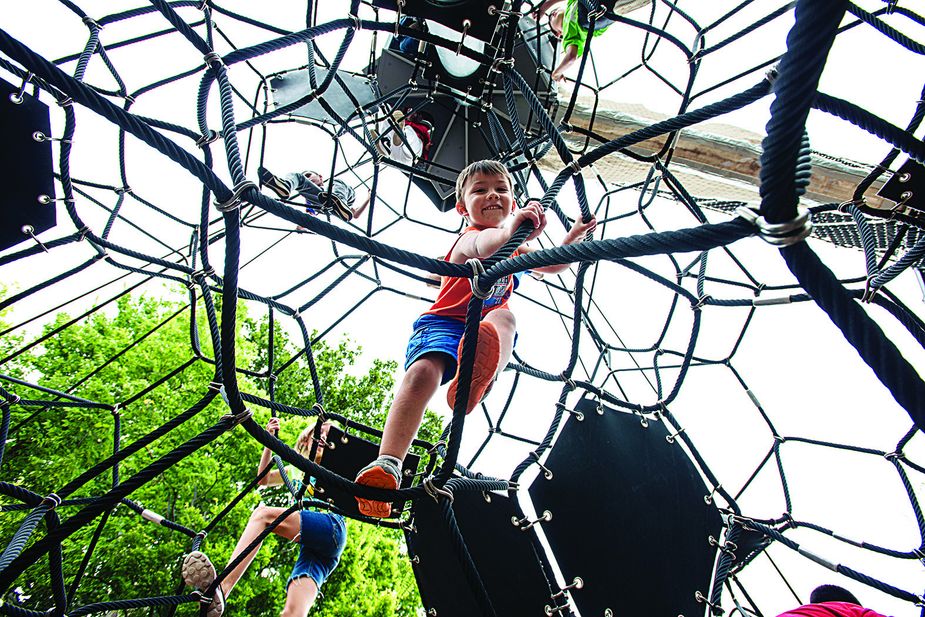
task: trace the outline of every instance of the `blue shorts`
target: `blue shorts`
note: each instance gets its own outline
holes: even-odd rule
[[[346,543],[346,531],[344,519],[341,515],[331,513],[303,509],[300,513],[300,552],[286,586],[296,579],[303,577],[310,577],[320,587],[337,566]]]
[[[441,384],[449,382],[456,375],[458,356],[458,347],[465,328],[465,323],[459,320],[440,316],[426,314],[419,317],[413,324],[414,330],[407,347],[406,354],[405,371],[424,354],[436,352],[446,355],[447,361]]]
[[[425,353],[443,353],[447,361],[445,370],[441,381],[441,385],[448,383],[455,377],[457,370],[459,344],[463,336],[465,328],[465,322],[451,318],[428,314],[420,316],[413,324],[413,332],[408,344],[406,352],[405,371]],[[515,332],[513,344],[516,348],[517,338]]]

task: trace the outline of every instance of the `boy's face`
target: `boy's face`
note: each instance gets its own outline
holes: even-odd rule
[[[456,203],[457,211],[468,218],[471,224],[481,227],[501,227],[510,215],[515,205],[510,184],[506,176],[499,174],[477,173],[468,178],[463,188],[463,200]]]

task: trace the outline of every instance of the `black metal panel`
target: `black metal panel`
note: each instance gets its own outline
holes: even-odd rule
[[[386,47],[376,62],[377,82],[383,95],[396,94],[390,100],[393,104],[421,109],[433,117],[434,128],[429,160],[421,162],[418,168],[424,172],[438,176],[444,180],[413,179],[442,211],[453,209],[455,202],[454,189],[456,176],[468,164],[477,160],[490,158],[519,162],[518,149],[511,146],[515,141],[511,115],[508,110],[500,74],[483,67],[467,78],[449,78],[445,71],[438,73],[439,60],[432,44],[424,46],[424,57],[435,67],[414,78],[420,88],[407,95],[403,90],[412,79],[415,68],[414,60]],[[556,92],[547,72],[538,70],[539,64],[548,65],[552,61],[553,49],[548,39],[538,36],[533,20],[522,18],[515,41],[514,68],[525,77],[546,109],[555,114]],[[526,100],[519,93],[514,96],[518,121],[530,137],[540,134],[540,128]],[[496,134],[492,133],[486,113],[494,114]],[[486,112],[477,101],[491,102],[491,110]],[[434,80],[439,75],[440,90],[433,90]]]
[[[324,93],[324,100],[340,118],[347,119],[356,114],[358,107],[364,107],[375,100],[378,96],[376,88],[368,78],[344,71],[338,71],[336,78]],[[271,79],[274,104],[278,106],[284,106],[309,94],[312,90],[308,70],[297,70],[278,75]],[[334,123],[333,119],[316,99],[297,109],[292,114],[323,122]],[[316,83],[321,84],[328,74],[328,70],[319,68],[316,72]]]
[[[920,211],[925,211],[925,167],[911,158],[904,162],[901,166],[880,189],[877,194],[880,196],[900,204],[905,205]]]
[[[458,525],[497,615],[501,617],[536,617],[545,615],[545,607],[550,604],[550,589],[531,542],[535,537],[531,531],[522,531],[513,525],[511,520],[517,513],[508,498],[491,493],[488,503],[479,492],[457,492],[453,504],[453,509]],[[436,611],[437,617],[467,617],[481,614],[462,567],[457,560],[451,537],[439,505],[429,498],[417,501],[413,506],[414,531],[406,531],[409,552],[425,609]]]
[[[540,475],[529,490],[537,512],[551,511],[552,519],[541,524],[566,581],[581,577],[584,587],[571,590],[570,595],[583,615],[604,615],[608,608],[615,617],[642,615],[694,616],[704,614],[705,605],[696,601],[695,591],[709,595],[716,551],[707,538],[718,537],[723,523],[715,506],[704,501],[708,491],[690,459],[678,444],[666,441],[667,430],[662,422],[651,422],[643,429],[638,416],[605,408],[603,414],[597,414],[597,402],[582,400],[576,408],[584,414],[582,422],[570,415],[545,464],[552,472],[552,480]]]
[[[0,151],[0,179],[3,189],[0,199],[0,251],[32,238],[23,227],[31,227],[32,233],[36,235],[56,226],[56,214],[54,202],[42,204],[38,197],[44,195],[53,199],[55,195],[51,145],[49,141],[37,141],[33,136],[35,132],[41,132],[45,137],[51,135],[48,107],[25,92],[19,105],[10,100],[17,95],[20,89],[0,79],[0,130],[4,140],[3,147]]]
[[[378,457],[378,445],[353,434],[345,436],[343,430],[331,425],[327,438],[328,446],[322,457],[322,463],[326,468],[347,479],[353,479],[362,468]],[[315,498],[332,503],[344,512],[354,516],[360,516],[355,497],[351,494],[318,479],[315,486]],[[410,487],[419,462],[419,456],[409,453],[405,458],[403,466],[402,488]],[[406,502],[393,503],[393,512],[402,510]]]
[[[490,14],[489,7],[500,7],[504,4],[502,0],[407,0],[401,10],[402,14],[435,21],[455,30],[462,32],[464,27],[464,21],[470,21],[468,35],[486,42],[490,41],[497,26],[499,16]],[[396,0],[373,0],[372,4],[377,7],[398,11]]]

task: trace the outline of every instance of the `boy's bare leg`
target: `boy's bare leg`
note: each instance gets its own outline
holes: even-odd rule
[[[250,545],[285,509],[277,507],[260,506],[252,513],[244,530],[228,562],[232,561]],[[229,573],[221,583],[223,595],[226,599],[231,591],[253,560],[261,546],[258,544],[242,561],[238,566]],[[301,522],[299,512],[293,512],[273,530],[276,534],[292,540],[301,532]]]
[[[500,357],[496,375],[503,371],[509,361],[512,354],[514,337],[516,330],[516,320],[513,313],[507,309],[498,309],[490,311],[483,321],[491,323],[495,328],[498,334],[500,346]]]
[[[356,483],[367,486],[388,489],[398,488],[401,480],[401,463],[408,451],[421,423],[426,406],[438,388],[448,360],[443,354],[431,352],[422,356],[410,366],[402,380],[386,420],[378,458],[360,471],[356,479]],[[365,516],[381,518],[391,516],[391,503],[378,501],[357,496],[358,510]]]
[[[426,406],[439,387],[446,367],[446,356],[438,353],[429,353],[422,356],[409,367],[403,378],[386,420],[379,452],[380,455],[387,455],[403,460],[408,451],[421,423]]]

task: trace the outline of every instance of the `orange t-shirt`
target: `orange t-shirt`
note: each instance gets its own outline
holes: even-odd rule
[[[454,277],[441,277],[441,283],[437,298],[431,308],[424,312],[425,315],[435,315],[465,321],[467,306],[472,296],[470,278]],[[495,282],[492,288],[489,297],[484,300],[481,317],[484,318],[489,312],[501,308],[506,308],[514,286],[513,275],[507,275]],[[471,231],[480,231],[479,227],[471,226],[463,231],[448,252],[444,260],[449,261],[452,252],[461,237]],[[520,254],[519,249],[514,251],[512,257]]]

